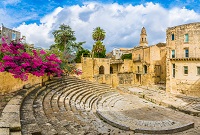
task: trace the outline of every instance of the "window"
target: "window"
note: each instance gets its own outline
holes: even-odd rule
[[[174,58],[175,58],[175,50],[172,50],[171,53],[171,57]]]
[[[174,34],[171,35],[171,40],[174,40]]]
[[[185,49],[185,57],[188,58],[189,56],[189,50],[187,49]]]
[[[188,42],[189,40],[189,36],[190,35],[186,34],[185,33],[184,42]]]
[[[187,75],[188,73],[188,66],[184,66],[184,74]]]
[[[172,64],[172,75],[175,79],[175,64]]]
[[[137,66],[138,72],[139,74],[140,71],[139,66]]]
[[[197,67],[197,75],[200,75],[200,67]]]
[[[147,67],[148,66],[144,65],[144,74],[148,73],[147,72]]]
[[[12,33],[12,40],[16,40],[16,33]]]
[[[99,69],[99,74],[104,74],[104,66],[100,66]]]
[[[140,60],[140,53],[138,56],[138,60]]]
[[[113,67],[110,67],[110,74],[113,74]]]

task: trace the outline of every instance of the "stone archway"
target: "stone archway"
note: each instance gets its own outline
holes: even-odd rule
[[[104,66],[100,66],[99,69],[99,74],[104,74]]]

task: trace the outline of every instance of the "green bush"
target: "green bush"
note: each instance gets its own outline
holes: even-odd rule
[[[132,59],[132,53],[128,53],[130,54],[123,54],[121,57],[122,60],[127,59]]]

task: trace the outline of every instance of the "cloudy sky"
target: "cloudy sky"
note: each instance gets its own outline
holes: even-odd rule
[[[94,1],[82,0],[0,0],[0,23],[3,23],[7,27],[20,31],[22,35],[25,35],[28,43],[33,43],[36,47],[49,48],[50,45],[54,43],[54,39],[52,33],[54,30],[58,29],[59,25],[64,23],[71,26],[74,31],[78,41],[86,41],[83,47],[91,49],[94,42],[92,39],[92,33],[93,29],[99,26],[105,30],[106,34],[106,38],[104,41],[108,52],[115,48],[131,48],[138,45],[139,41],[141,28],[144,26],[147,30],[149,46],[159,42],[165,42],[165,34],[167,27],[169,27],[194,22],[200,22],[200,0],[128,0],[98,0]]]

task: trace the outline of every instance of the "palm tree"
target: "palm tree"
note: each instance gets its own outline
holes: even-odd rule
[[[96,27],[93,31],[93,32],[92,36],[94,41],[96,41],[93,46],[92,52],[94,53],[94,56],[100,58],[98,57],[104,58],[105,56],[106,51],[105,46],[104,46],[102,41],[105,39],[105,34],[106,32],[102,29],[100,27]]]
[[[93,47],[92,52],[94,52],[94,56],[100,58],[104,58],[105,57],[105,53],[106,51],[105,47],[101,41],[99,41],[95,42],[95,46],[94,44]]]
[[[94,41],[103,41],[105,38],[105,34],[106,32],[102,29],[100,27],[96,27],[93,31],[93,32],[92,36]]]

